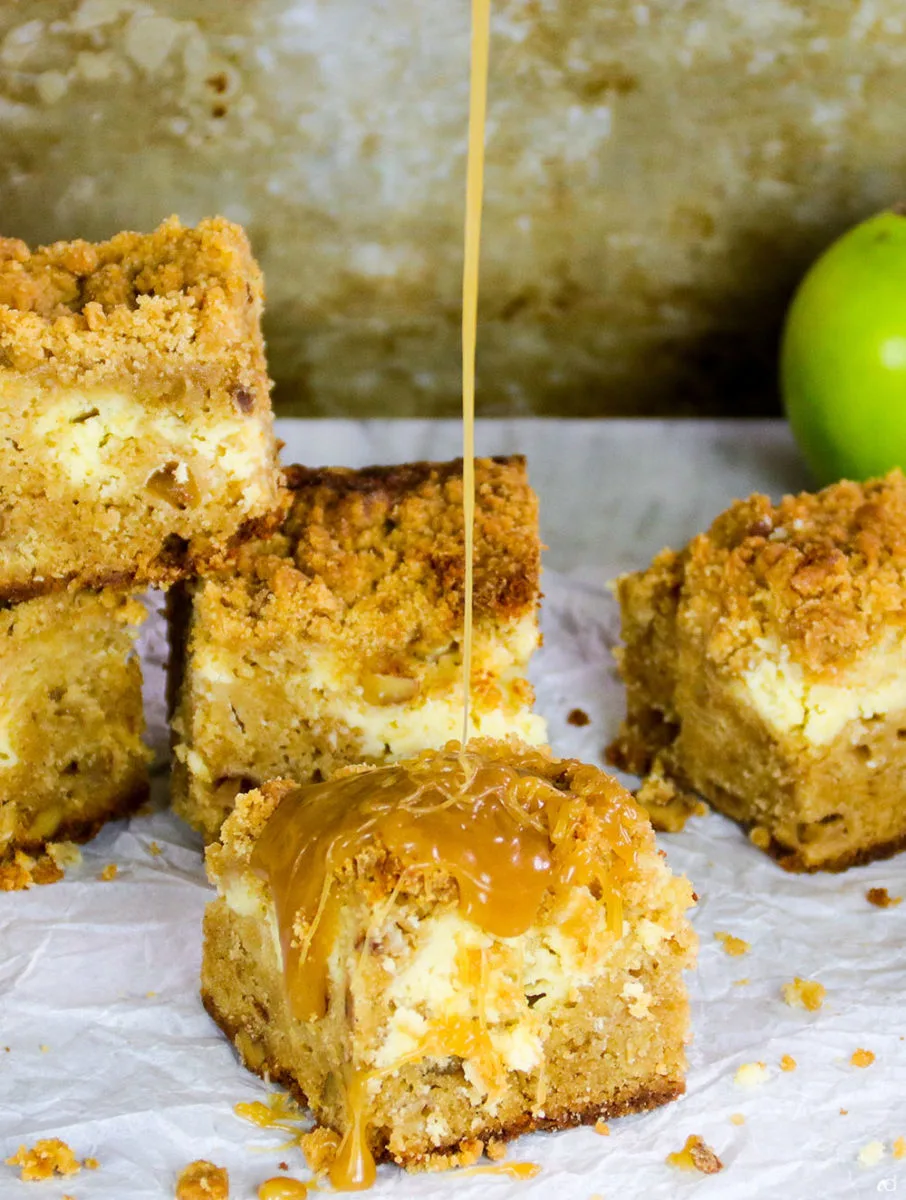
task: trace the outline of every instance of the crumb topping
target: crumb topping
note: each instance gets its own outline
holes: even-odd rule
[[[438,646],[458,647],[464,608],[464,544],[461,461],[442,464],[422,463],[360,471],[289,468],[286,475],[293,501],[280,535],[240,550],[237,571],[202,583],[207,619],[223,638],[240,635],[249,616],[255,620],[258,639],[283,638],[287,620],[311,644],[352,659],[383,677],[404,677],[408,658],[437,653]],[[517,618],[534,612],[537,605],[540,549],[537,531],[537,500],[527,480],[524,458],[477,459],[474,572],[474,601],[476,620]]]
[[[824,985],[817,981],[795,977],[793,981],[782,985],[782,991],[783,999],[787,1005],[804,1009],[810,1012],[818,1011],[822,1006],[827,993]]]
[[[176,1200],[229,1200],[229,1180],[227,1170],[205,1160],[196,1160],[185,1167],[178,1177],[175,1192]]]
[[[52,373],[55,378],[89,385],[117,376],[140,376],[160,366],[161,359],[177,356],[183,367],[224,370],[228,358],[238,406],[268,403],[263,348],[258,327],[263,299],[262,278],[242,228],[219,217],[205,220],[191,230],[173,216],[148,235],[123,231],[104,243],[60,242],[32,250],[16,239],[0,238],[0,372]]]
[[[20,1167],[20,1178],[24,1181],[41,1181],[49,1179],[56,1175],[67,1176],[78,1173],[81,1169],[81,1165],[70,1147],[60,1138],[38,1140],[31,1149],[21,1144],[16,1154],[6,1160],[7,1165]]]
[[[646,572],[679,587],[680,619],[705,637],[711,657],[723,663],[742,650],[746,654],[759,639],[775,639],[786,648],[792,660],[817,673],[847,664],[873,643],[890,624],[903,625],[906,610],[906,480],[899,470],[864,484],[843,481],[818,492],[784,497],[776,506],[763,494],[736,503],[714,521],[709,531],[694,538],[680,554],[664,551]]]
[[[670,1165],[683,1170],[696,1170],[705,1174],[715,1174],[723,1169],[723,1164],[713,1149],[698,1135],[689,1135],[682,1150],[667,1155],[666,1162]]]

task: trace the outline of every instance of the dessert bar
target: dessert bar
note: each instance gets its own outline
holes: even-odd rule
[[[278,536],[245,548],[228,570],[191,581],[170,595],[174,750],[173,791],[175,809],[210,839],[215,837],[238,792],[280,775],[307,783],[349,763],[385,761],[441,745],[461,732],[464,560],[461,462],[352,469],[287,470],[292,506]],[[545,723],[530,710],[534,695],[525,670],[538,641],[539,559],[537,503],[521,457],[477,460],[471,715],[474,733],[496,736],[514,733],[533,743],[545,740]]]
[[[380,768],[346,768],[330,781],[304,786],[275,780],[241,797],[207,856],[209,876],[221,893],[206,910],[202,979],[203,1002],[252,1070],[283,1083],[342,1139],[330,1176],[337,1187],[369,1182],[375,1161],[388,1159],[416,1170],[474,1162],[485,1146],[530,1130],[560,1128],[655,1107],[683,1092],[689,1012],[682,972],[694,958],[694,936],[684,913],[694,898],[688,881],[673,876],[657,848],[648,818],[619,784],[600,770],[510,741],[475,740]]]
[[[32,251],[20,241],[0,238],[0,549],[0,599],[18,599],[73,583],[78,586],[168,583],[189,570],[222,562],[240,538],[272,527],[281,497],[261,331],[262,279],[242,229],[222,219],[207,220],[190,230],[173,218],[148,235],[121,233],[104,243],[62,242]]]

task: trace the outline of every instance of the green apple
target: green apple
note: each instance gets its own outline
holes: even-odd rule
[[[781,386],[786,414],[809,467],[822,486],[842,477],[861,480],[882,474],[896,466],[906,469],[906,216],[888,210],[867,220],[840,237],[813,265],[801,283],[788,312],[781,346]]]

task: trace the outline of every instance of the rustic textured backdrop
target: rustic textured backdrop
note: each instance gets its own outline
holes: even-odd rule
[[[483,413],[757,412],[775,407],[774,351],[783,305],[804,265],[842,226],[906,193],[906,5],[891,0],[494,0],[479,402]],[[247,224],[268,276],[270,358],[285,413],[450,414],[458,405],[458,303],[468,57],[468,0],[0,0],[0,210],[4,232],[31,240],[103,235],[123,226],[148,228],[173,210],[189,221],[218,210]]]

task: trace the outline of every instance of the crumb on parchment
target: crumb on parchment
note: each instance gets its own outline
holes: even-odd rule
[[[610,1130],[608,1124],[603,1119],[599,1119],[594,1126],[594,1131],[602,1136],[610,1136]]]
[[[111,863],[106,865],[98,875],[98,880],[104,882],[111,881],[115,879],[118,873],[118,865]]]
[[[739,1126],[743,1125],[745,1122],[745,1116],[741,1113],[732,1113],[729,1119],[732,1124]]]
[[[704,1142],[702,1138],[697,1135],[689,1135],[682,1150],[667,1155],[666,1162],[670,1165],[683,1170],[696,1170],[705,1174],[715,1174],[723,1169],[723,1164],[713,1149]]]
[[[865,1167],[871,1167],[875,1166],[882,1160],[885,1155],[885,1150],[884,1143],[879,1140],[873,1140],[861,1148],[858,1155],[858,1160],[861,1165]]]
[[[180,1174],[176,1184],[175,1194],[176,1200],[229,1200],[229,1179],[227,1170],[205,1160],[196,1160],[186,1166]]]
[[[17,851],[10,862],[0,865],[0,891],[9,891],[26,890],[34,886],[41,886],[54,883],[64,878],[64,872],[55,859],[48,853],[35,858],[22,851]]]
[[[753,1087],[764,1083],[769,1076],[765,1062],[743,1063],[734,1074],[734,1081],[737,1085],[745,1087]]]
[[[334,1131],[322,1126],[315,1126],[310,1132],[302,1134],[299,1138],[299,1145],[309,1169],[317,1176],[322,1176],[328,1172],[333,1164],[340,1144],[340,1137]]]
[[[897,1137],[892,1144],[892,1155],[894,1159],[901,1160],[906,1158],[906,1137]]]
[[[567,717],[567,723],[572,726],[577,727],[583,727],[590,724],[590,718],[586,712],[580,708],[573,708],[569,713]]]
[[[750,943],[741,938],[724,931],[716,931],[714,934],[714,939],[721,943],[723,949],[726,954],[731,957],[738,957],[747,953],[751,948]]]
[[[890,896],[886,887],[872,887],[866,893],[866,900],[876,907],[884,909],[897,906],[902,902],[902,897],[898,896],[894,897]]]
[[[857,1048],[853,1053],[850,1060],[851,1065],[858,1068],[864,1068],[872,1065],[875,1061],[875,1055],[872,1051],[861,1048]]]
[[[810,1012],[818,1011],[822,1006],[827,993],[824,985],[817,981],[795,977],[792,982],[784,984],[782,988],[783,999],[787,1005],[804,1009]]]
[[[24,1181],[40,1181],[50,1179],[55,1175],[66,1176],[72,1175],[81,1171],[81,1165],[70,1147],[59,1138],[38,1140],[31,1149],[21,1144],[16,1154],[6,1160],[7,1165],[21,1167],[20,1178]]]
[[[795,1058],[785,1053],[781,1058],[780,1063],[781,1070],[785,1072],[791,1072],[797,1069],[797,1063]]]

